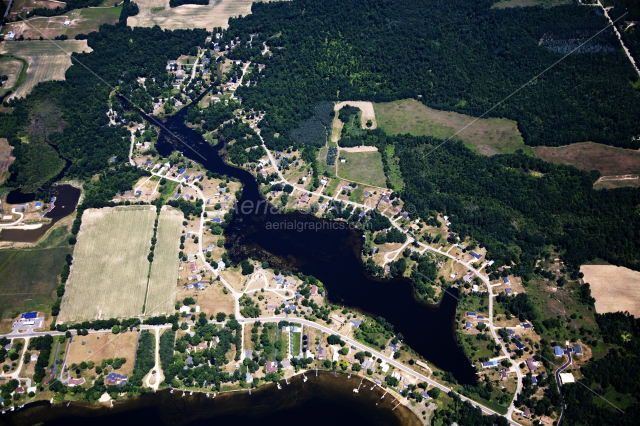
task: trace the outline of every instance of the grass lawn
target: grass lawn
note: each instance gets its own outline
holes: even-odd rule
[[[392,186],[394,190],[399,190],[404,187],[404,183],[401,174],[399,166],[399,160],[394,157],[395,151],[395,145],[388,145],[386,148],[386,154],[388,159],[388,163],[389,169],[388,177]]]
[[[301,333],[293,333],[293,355],[296,356],[300,354],[300,349]]]
[[[43,312],[49,317],[50,309],[57,297],[55,291],[59,283],[59,275],[65,263],[65,257],[72,252],[70,246],[41,249],[0,250],[0,318],[5,319],[26,311],[38,311]],[[10,321],[3,321],[2,325],[3,329],[8,325],[10,331]]]
[[[326,196],[331,197],[334,195],[337,187],[340,182],[340,179],[331,179],[331,180],[326,187],[324,193]]]
[[[415,136],[432,136],[443,140],[452,137],[463,141],[466,146],[479,154],[488,155],[511,153],[518,149],[522,149],[527,155],[534,155],[531,147],[525,145],[516,123],[511,120],[495,118],[481,119],[454,112],[441,111],[430,108],[416,100],[409,99],[391,102],[374,104],[377,125],[384,130],[387,134],[392,135],[408,133]],[[461,132],[456,135],[463,128]]]
[[[353,152],[339,151],[339,156],[348,160],[344,163],[337,163],[337,174],[342,178],[351,181],[379,187],[385,187],[386,181],[381,160],[381,156],[379,152]]]

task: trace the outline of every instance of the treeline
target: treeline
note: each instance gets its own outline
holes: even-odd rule
[[[545,9],[541,7],[492,9],[493,0],[440,2],[435,0],[405,2],[338,0],[320,2],[301,0],[292,2],[256,3],[250,16],[230,20],[228,35],[240,37],[240,44],[228,54],[231,59],[256,56],[255,49],[249,46],[249,34],[257,32],[266,39],[273,56],[257,59],[266,63],[264,70],[251,76],[256,86],[238,88],[245,107],[268,112],[260,124],[267,141],[290,145],[290,133],[313,115],[314,107],[321,101],[362,100],[384,102],[407,98],[417,99],[433,108],[479,116],[526,84],[516,95],[489,112],[488,116],[515,119],[527,144],[556,146],[588,140],[628,148],[639,148],[640,123],[636,119],[640,106],[640,96],[630,84],[637,76],[611,30],[604,31],[596,43],[610,47],[599,53],[575,53],[558,62],[563,54],[538,45],[546,34],[562,36],[606,28],[607,20],[596,8],[566,5]],[[528,82],[551,65],[553,69]],[[280,138],[268,139],[277,133]]]
[[[535,264],[545,246],[551,244],[560,248],[572,278],[576,280],[579,265],[598,256],[612,263],[636,269],[640,269],[640,243],[631,230],[640,228],[640,219],[636,207],[640,202],[640,191],[634,188],[595,191],[592,184],[600,177],[598,172],[585,172],[569,166],[557,165],[524,155],[519,151],[514,154],[489,157],[477,155],[458,142],[451,141],[441,146],[442,141],[431,138],[402,135],[392,138],[406,186],[401,194],[406,204],[416,208],[411,217],[431,218],[434,210],[449,215],[452,224],[450,229],[463,239],[470,236],[488,249],[488,256],[499,264],[518,264],[512,270],[515,275],[527,277],[535,271]]]
[[[151,370],[155,364],[155,342],[156,342],[154,334],[147,330],[142,330],[139,337],[136,355],[136,360],[133,373],[128,379],[128,382],[135,386],[142,386],[142,380]]]

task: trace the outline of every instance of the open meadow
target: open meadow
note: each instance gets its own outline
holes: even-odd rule
[[[102,359],[117,358],[126,358],[127,361],[116,372],[119,374],[131,374],[133,370],[134,364],[136,348],[139,332],[126,332],[115,335],[110,332],[106,333],[95,333],[85,336],[74,336],[75,342],[70,343],[69,353],[67,360],[68,365],[76,364],[78,365],[83,361],[93,361],[96,365],[100,365]],[[94,369],[91,374],[95,374]]]
[[[115,24],[118,20],[121,13],[121,6],[106,8],[87,8],[70,11],[66,14],[57,16],[47,17],[38,16],[31,18],[26,21],[18,20],[7,25],[6,31],[13,30],[17,37],[21,35],[26,39],[37,40],[41,37],[53,39],[58,36],[65,35],[72,40],[77,34],[87,34],[94,31],[97,31],[102,24]],[[69,21],[68,25],[63,24],[67,21]]]
[[[481,119],[453,112],[435,110],[414,99],[408,99],[391,102],[374,104],[375,114],[378,126],[390,135],[403,134],[408,133],[415,136],[432,136],[443,140],[451,137],[464,128],[466,128],[454,137],[461,140],[466,146],[480,154],[488,156],[498,154],[511,153],[518,149],[522,149],[525,153],[532,155],[532,149],[525,145],[515,122],[511,120],[495,118]]]
[[[596,299],[595,305],[597,313],[601,314],[611,312],[627,311],[636,317],[640,316],[640,272],[626,268],[613,265],[582,265],[580,271],[584,273],[584,282],[590,284],[591,292],[592,296]]]
[[[604,176],[614,176],[634,174],[640,174],[640,151],[636,150],[626,149],[590,142],[584,142],[558,147],[535,147],[533,150],[536,156],[546,161],[570,165],[582,170],[598,170]]]
[[[154,252],[154,261],[152,265],[145,306],[145,315],[173,314],[174,309],[176,288],[179,275],[179,263],[180,239],[182,228],[183,215],[181,211],[168,206],[163,206],[159,219],[157,234],[157,241]]]
[[[14,58],[8,57],[2,57],[0,60],[0,75],[5,75],[9,78],[3,83],[2,88],[4,90],[9,90],[19,81],[19,77],[22,71],[23,67],[23,61]],[[25,77],[26,75],[26,69],[25,71]]]
[[[338,156],[347,160],[344,164],[338,160],[336,161],[337,167],[337,175],[341,178],[352,182],[356,182],[379,187],[386,187],[386,182],[380,153],[376,151],[374,152],[348,152],[340,149]]]
[[[136,2],[139,7],[139,15],[128,17],[127,24],[132,27],[152,27],[156,24],[165,30],[203,28],[211,30],[215,27],[227,28],[229,17],[245,16],[251,14],[251,6],[254,0],[210,0],[209,5],[183,5],[175,8],[171,8],[168,0],[140,0]]]
[[[0,333],[10,332],[13,315],[28,311],[38,311],[45,312],[48,318],[52,306],[56,299],[56,294],[55,290],[59,283],[59,276],[65,263],[65,256],[72,252],[68,246],[42,249],[0,250],[0,316],[1,320]]]
[[[344,102],[337,103],[334,107],[334,111],[338,111],[346,105],[348,105],[359,108],[362,111],[361,116],[361,127],[366,129],[366,123],[370,120],[372,121],[372,125],[368,128],[373,129],[377,128],[376,116],[372,102],[358,101],[342,101]]]
[[[56,41],[56,45],[49,41],[37,41],[7,42],[0,43],[0,53],[10,55],[24,59],[28,62],[28,68],[25,82],[15,90],[11,97],[24,97],[40,82],[55,80],[65,80],[65,72],[72,64],[70,56],[71,52],[91,52],[86,40],[72,40]]]
[[[59,321],[63,322],[140,316],[143,312],[143,306],[147,287],[149,267],[148,256],[156,212],[154,206],[123,206],[113,208],[89,209],[84,212],[75,250],[73,265],[62,302]]]

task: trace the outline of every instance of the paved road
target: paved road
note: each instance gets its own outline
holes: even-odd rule
[[[568,357],[568,361],[563,365],[556,370],[555,375],[557,387],[560,394],[562,397],[562,392],[560,379],[559,374],[569,366],[572,362],[572,358],[571,353],[567,345],[566,353]],[[562,400],[562,411],[561,416],[558,422],[558,426],[561,426],[565,416],[565,402],[563,397]]]

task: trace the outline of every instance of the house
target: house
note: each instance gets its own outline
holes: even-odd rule
[[[195,287],[200,290],[202,290],[206,287],[205,286],[203,282],[199,282],[195,284]]]
[[[468,331],[471,327],[471,324],[468,320],[465,325],[465,327]]]
[[[179,310],[180,313],[189,313],[190,311],[190,307],[188,306],[182,306]]]
[[[185,287],[185,289],[190,290],[188,289],[193,289],[194,287],[195,286],[191,284],[187,284],[183,287]]]
[[[35,209],[41,209],[42,205],[42,203],[40,202],[36,202],[35,205]]]
[[[360,320],[352,320],[350,321],[354,328],[359,328],[360,325],[362,321]]]
[[[321,360],[326,360],[326,352],[324,348],[322,347],[320,347],[318,351],[318,359]],[[363,367],[364,369],[364,364]]]
[[[510,296],[511,294],[512,296],[512,292],[511,288],[506,288],[505,291],[506,294]]]
[[[382,372],[384,373],[388,372],[389,368],[389,366],[384,360],[380,365]]]
[[[506,380],[507,378],[507,374],[505,369],[503,369],[500,371],[500,375],[503,380]]]
[[[575,355],[583,355],[583,353],[581,345],[577,344],[572,347],[574,348],[572,348]]]
[[[472,272],[470,273],[464,277],[463,276],[463,281],[470,284],[473,279],[473,274]]]
[[[196,270],[195,264],[190,264],[189,267],[190,265],[190,269],[193,274],[194,272],[195,274]]]
[[[118,385],[116,386],[125,385],[127,382],[127,375],[121,375],[114,372],[112,372],[106,376],[108,386],[109,385]]]
[[[344,185],[342,188],[347,191],[351,191],[352,189],[352,187],[348,185]]]
[[[483,369],[484,368],[489,368],[494,367],[498,365],[498,362],[495,360],[492,361],[484,362],[482,364]]]
[[[316,295],[317,293],[317,287],[316,285],[312,285],[311,287],[311,291],[310,294],[312,295]]]
[[[476,315],[476,312],[467,312],[466,315],[468,317],[476,317],[477,313]]]
[[[480,319],[484,319],[484,316],[482,315],[478,315],[477,318]]]
[[[478,254],[473,251],[470,251],[469,254],[476,258],[478,260],[480,260],[482,257],[482,255]]]
[[[564,355],[564,350],[559,346],[554,346],[554,353],[555,357],[560,357]]]
[[[266,368],[267,366],[267,372],[270,373],[276,372],[278,371],[277,364],[273,361],[267,361]]]
[[[515,340],[515,343],[514,341],[516,347],[521,350],[525,348],[525,346],[521,341],[517,340]]]
[[[503,281],[505,284],[509,284],[510,282],[508,278],[507,277],[503,277]]]
[[[192,356],[188,356],[186,360],[186,364],[189,365],[193,365],[193,360]]]
[[[397,352],[398,348],[398,345],[391,343],[390,342],[389,346],[392,350],[393,353]]]
[[[283,326],[281,330],[284,333],[288,333],[290,330],[291,329],[287,326]]]
[[[252,351],[250,350],[246,350],[245,353],[245,358],[247,358],[251,359],[252,357]]]
[[[532,357],[528,357],[530,358],[527,358],[526,363],[528,367],[531,372],[535,371],[537,368],[537,364]]]
[[[524,326],[525,329],[530,329],[532,328],[531,324],[525,323]]]
[[[225,264],[221,259],[217,264],[217,269],[222,270],[225,268]]]
[[[192,254],[188,254],[187,256],[188,262],[192,262],[191,263],[195,262],[195,256]]]
[[[283,368],[286,369],[291,368],[291,364],[289,360],[287,359],[286,359],[281,362]]]
[[[249,384],[253,382],[253,378],[249,372],[247,372],[245,377],[245,381],[248,385]]]
[[[478,285],[474,284],[472,287],[472,292],[478,292]]]
[[[267,305],[266,308],[268,310],[274,310],[276,309],[276,305]]]
[[[71,378],[69,381],[68,386],[79,386],[85,383],[85,379],[84,378],[76,379],[75,378]]]
[[[203,350],[207,348],[207,344],[203,342],[202,342],[200,343],[199,343],[197,347],[198,347],[199,350]]]
[[[38,357],[38,354],[31,354],[30,361],[37,361]]]
[[[214,223],[219,223],[217,224],[221,223],[221,218],[213,218],[212,221]]]
[[[532,384],[537,386],[537,380],[535,376],[532,376],[531,381],[532,379]]]

